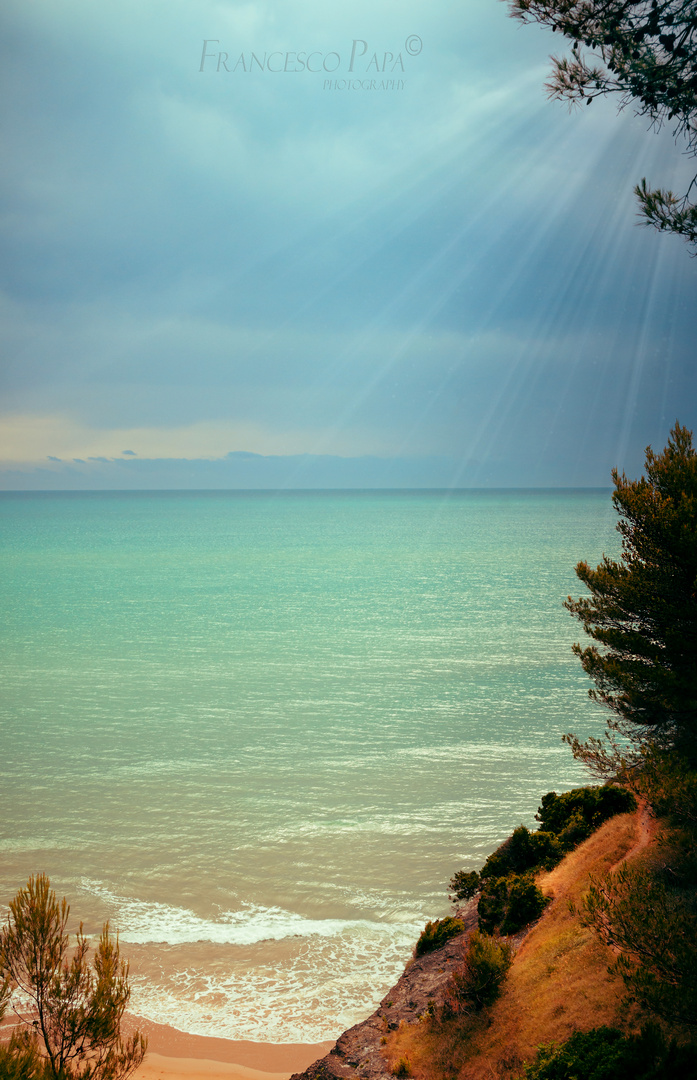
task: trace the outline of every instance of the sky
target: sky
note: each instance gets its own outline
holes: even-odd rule
[[[639,227],[632,188],[642,178],[684,191],[694,165],[670,137],[609,99],[575,112],[545,96],[550,54],[565,49],[555,34],[511,20],[501,0],[336,0],[331,5],[313,0],[100,0],[5,0],[2,17],[2,193],[0,489],[447,486],[609,486],[612,466],[640,474],[646,446],[662,447],[675,420],[696,426],[697,262],[681,239]]]

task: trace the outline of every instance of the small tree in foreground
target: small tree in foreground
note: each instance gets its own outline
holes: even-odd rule
[[[676,423],[665,450],[656,456],[648,446],[646,453],[646,476],[633,482],[613,469],[615,488],[612,500],[621,518],[617,527],[622,537],[622,557],[619,562],[605,557],[595,571],[583,561],[575,569],[591,596],[565,602],[568,610],[582,622],[584,630],[597,644],[583,648],[578,643],[572,648],[597,688],[588,693],[612,712],[605,740],[591,739],[583,745],[572,735],[565,736],[575,755],[600,776],[611,776],[642,763],[649,751],[683,759],[688,770],[697,768],[697,454],[692,445],[692,433]]]
[[[70,909],[64,898],[59,905],[46,874],[33,877],[10,903],[8,921],[0,936],[0,964],[5,980],[4,1008],[11,1002],[17,1017],[33,1034],[22,1045],[26,1048],[40,1036],[45,1051],[47,1074],[57,1080],[125,1080],[142,1062],[148,1043],[138,1031],[124,1040],[119,1030],[130,995],[127,964],[120,959],[118,941],[110,936],[108,923],[104,926],[91,966],[88,957],[89,947],[80,927],[71,951],[66,926]]]

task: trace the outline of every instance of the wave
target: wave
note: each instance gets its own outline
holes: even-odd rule
[[[236,911],[223,911],[213,918],[204,918],[185,908],[121,895],[102,882],[84,878],[80,887],[107,906],[121,941],[143,947],[132,980],[131,1008],[135,1013],[157,1023],[169,1024],[193,1034],[271,1042],[316,1042],[332,1039],[370,1013],[400,974],[425,919],[395,908],[382,910],[379,922],[371,919],[312,919],[281,908],[242,903]],[[198,943],[256,947],[252,956],[244,950],[220,952],[197,948]]]
[[[184,945],[202,942],[246,946],[253,945],[264,941],[314,937],[330,938],[359,931],[362,936],[394,936],[396,924],[401,931],[412,934],[421,928],[422,920],[412,915],[408,922],[401,921],[397,924],[389,917],[383,921],[334,919],[312,919],[281,908],[242,903],[237,911],[222,911],[216,918],[205,918],[188,909],[168,904],[121,896],[113,892],[104,883],[82,879],[81,888],[106,903],[113,913],[111,920],[122,942],[145,945],[150,944]]]
[[[345,926],[340,934],[323,936],[315,935],[288,940],[280,952],[277,947],[238,961],[233,957],[218,955],[213,963],[201,956],[195,957],[187,951],[178,965],[171,953],[163,965],[161,956],[134,980],[131,1006],[136,1013],[156,1022],[169,1024],[194,1034],[272,1042],[316,1042],[337,1038],[339,1034],[371,1013],[389,987],[395,983],[414,947],[415,929],[356,922]]]

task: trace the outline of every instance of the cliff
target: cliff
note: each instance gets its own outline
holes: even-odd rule
[[[565,1040],[575,1030],[606,1024],[631,1025],[632,1017],[622,1005],[623,987],[607,970],[613,957],[589,929],[582,927],[571,909],[587,888],[590,874],[600,875],[639,853],[651,840],[651,826],[644,808],[636,813],[615,816],[570,854],[551,872],[538,874],[538,884],[551,901],[541,918],[514,938],[515,957],[502,997],[488,1012],[486,1023],[475,1027],[457,1051],[451,1074],[464,1080],[518,1075],[523,1061],[532,1059],[539,1043]],[[440,1004],[451,971],[462,960],[463,944],[477,924],[477,899],[458,912],[465,922],[465,931],[436,951],[409,962],[398,982],[384,997],[376,1011],[364,1021],[343,1033],[330,1053],[290,1080],[354,1080],[358,1075],[366,1080],[389,1080],[395,1061],[407,1056],[416,1076],[428,1078],[435,1074],[429,1064],[436,1051],[427,1025],[418,1022],[431,1003]]]
[[[475,898],[457,913],[466,926],[464,932],[448,941],[442,948],[410,961],[396,985],[386,994],[377,1010],[367,1019],[342,1034],[328,1055],[316,1062],[303,1072],[294,1074],[290,1080],[329,1080],[333,1078],[355,1078],[357,1072],[367,1080],[387,1080],[392,1074],[384,1053],[384,1038],[387,1033],[417,1022],[432,1002],[437,1004],[441,1001],[444,987],[453,969],[462,960],[462,945],[468,935],[477,925],[477,903]]]

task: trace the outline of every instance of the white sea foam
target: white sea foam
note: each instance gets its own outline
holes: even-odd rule
[[[226,970],[198,968],[190,962],[184,970],[173,971],[156,981],[152,977],[135,981],[132,1008],[139,1014],[158,1023],[168,1023],[195,1034],[275,1042],[312,1042],[336,1038],[342,1031],[369,1015],[401,973],[413,947],[415,928],[371,926],[360,928],[355,924],[336,936],[302,938],[288,956],[272,963],[259,958],[253,967],[230,964]]]
[[[350,931],[385,933],[392,923],[366,920],[312,919],[278,907],[267,907],[243,902],[236,911],[223,911],[214,919],[200,917],[191,910],[158,902],[151,902],[117,895],[102,883],[83,879],[81,883],[83,889],[106,903],[113,910],[112,921],[118,930],[121,941],[137,944],[158,944],[179,945],[203,942],[246,946],[269,940],[280,940],[296,937],[335,937]]]
[[[221,912],[217,918],[203,918],[184,908],[119,895],[101,882],[83,879],[82,888],[108,905],[122,942],[143,946],[147,971],[134,976],[131,1006],[135,1012],[155,1022],[169,1024],[196,1034],[276,1042],[319,1041],[332,1038],[368,1014],[401,972],[425,919],[413,913],[386,910],[380,920],[310,919],[288,910],[241,903],[239,910]],[[224,946],[260,946],[251,962],[248,954],[221,953],[211,968],[210,953],[197,950],[197,944],[212,943]],[[270,954],[261,943],[286,942]],[[158,947],[168,945],[166,964],[159,961]]]

